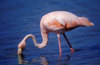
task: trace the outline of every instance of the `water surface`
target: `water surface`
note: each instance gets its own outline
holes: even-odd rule
[[[0,1],[0,65],[17,65],[21,64],[21,62],[23,59],[23,61],[22,65],[42,65],[45,63],[46,65],[50,64],[48,65],[100,65],[100,42],[99,44],[100,38],[100,21],[99,23],[100,15],[100,1],[98,0],[2,0],[4,1]],[[69,11],[79,16],[84,16],[86,17],[96,25],[92,27],[83,27],[77,28],[71,31],[66,33],[67,36],[73,47],[73,48],[77,51],[72,54],[70,53],[70,49],[66,42],[66,41],[62,35],[61,38],[63,56],[60,61],[58,61],[59,57],[58,42],[56,34],[50,33],[49,37],[49,41],[47,46],[45,48],[41,49],[36,48],[33,44],[32,40],[30,39],[27,40],[27,46],[24,52],[23,51],[23,56],[21,57],[16,54],[17,50],[17,46],[19,42],[23,39],[24,36],[30,33],[35,35],[37,39],[37,40],[40,44],[42,40],[40,32],[40,20],[43,15],[49,12],[54,11],[60,10]],[[20,63],[19,61],[20,59]]]

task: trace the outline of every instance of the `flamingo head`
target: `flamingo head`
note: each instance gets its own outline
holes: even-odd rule
[[[26,45],[26,43],[23,39],[19,44],[18,47],[18,48],[17,54],[19,54],[17,55],[22,54],[22,51],[25,49]]]

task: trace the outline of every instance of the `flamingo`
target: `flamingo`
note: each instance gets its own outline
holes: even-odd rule
[[[88,19],[84,17],[80,17],[70,12],[64,11],[54,11],[49,13],[48,13],[42,17],[40,24],[42,38],[42,40],[43,38],[42,43],[38,44],[34,35],[30,34],[26,35],[23,39],[18,45],[18,49],[17,54],[22,54],[22,51],[25,49],[26,45],[26,40],[30,37],[31,37],[33,41],[35,46],[39,48],[43,48],[47,45],[48,41],[48,35],[50,32],[54,32],[57,36],[58,37],[59,51],[61,57],[62,55],[61,41],[60,43],[61,40],[60,39],[61,33],[63,35],[69,46],[71,50],[71,52],[74,52],[75,51],[72,47],[65,34],[65,32],[67,32],[71,30],[81,26],[82,27],[87,27],[95,25],[94,24],[88,20]]]

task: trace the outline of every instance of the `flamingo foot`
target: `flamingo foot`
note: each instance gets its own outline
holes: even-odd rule
[[[71,53],[73,53],[75,51],[72,47],[71,49]]]

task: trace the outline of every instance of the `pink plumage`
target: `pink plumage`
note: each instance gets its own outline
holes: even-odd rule
[[[93,26],[94,24],[84,17],[79,17],[72,13],[65,11],[53,11],[55,12],[51,12],[43,16],[40,23],[41,31],[41,33],[43,40],[41,44],[38,44],[36,40],[34,35],[30,34],[26,35],[23,40],[19,43],[18,47],[18,51],[17,54],[21,54],[22,53],[22,49],[24,49],[26,45],[26,42],[25,42],[27,38],[31,37],[32,38],[34,43],[36,47],[41,48],[45,47],[47,45],[48,39],[48,34],[49,32],[53,32],[57,34],[59,44],[59,48],[60,56],[62,56],[61,45],[60,38],[60,34],[64,34],[63,35],[66,40],[68,44],[71,49],[72,52],[74,52],[74,50],[68,40],[65,34],[65,32],[69,31],[77,27],[83,26],[87,27],[88,26]]]
[[[46,31],[49,32],[50,31],[50,32],[55,32],[56,33],[57,32],[58,33],[59,32],[59,33],[63,33],[64,30],[64,32],[69,30],[73,28],[75,28],[79,26],[86,26],[87,25],[87,26],[92,26],[94,24],[88,21],[89,20],[83,17],[79,17],[69,12],[66,12],[66,11],[54,11],[54,12],[51,12],[43,16],[41,21],[41,25],[40,26],[41,26],[41,30],[42,30],[42,28],[45,28]],[[82,19],[81,18],[82,18],[87,21],[82,21]],[[83,23],[85,23],[83,24]],[[85,24],[87,24],[85,25]],[[43,29],[43,30],[45,30]],[[62,31],[62,32],[61,31]]]

